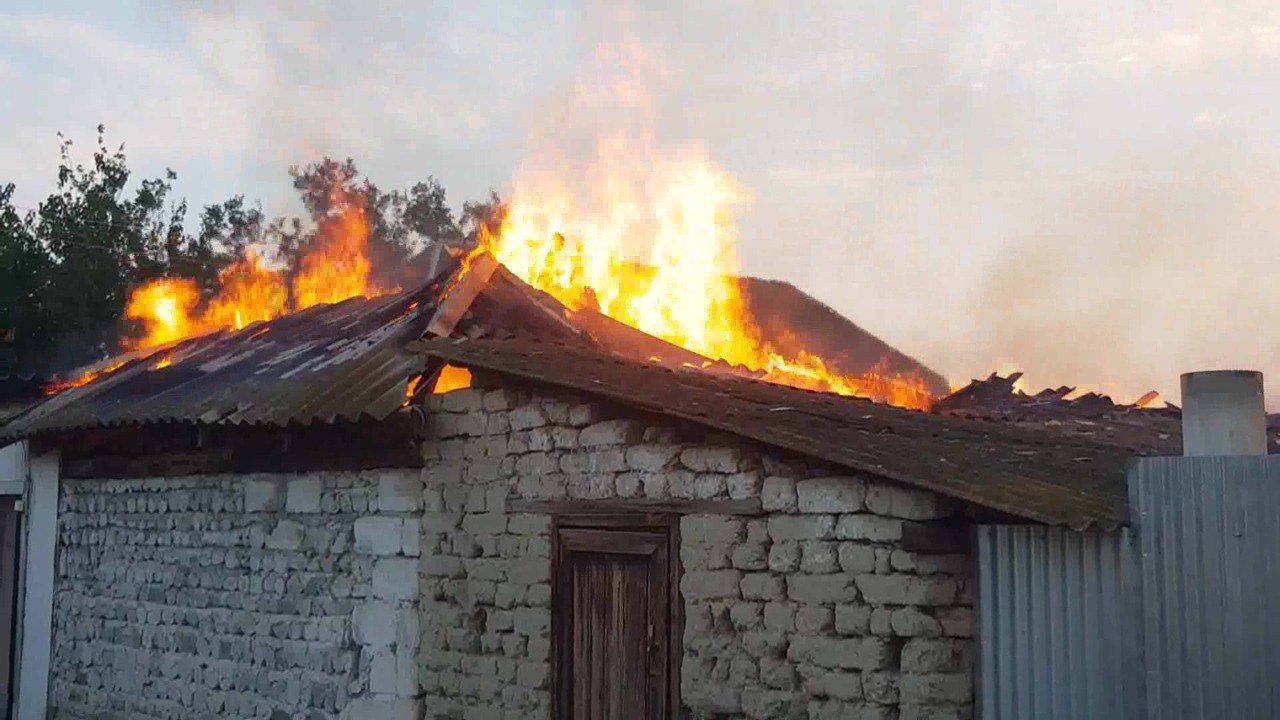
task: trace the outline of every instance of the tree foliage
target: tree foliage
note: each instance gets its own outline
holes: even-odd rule
[[[345,198],[362,204],[369,226],[368,250],[378,284],[386,287],[411,284],[415,257],[430,243],[466,244],[476,242],[483,228],[495,233],[506,209],[496,192],[484,201],[466,203],[457,215],[450,209],[443,185],[433,175],[404,189],[385,191],[360,174],[353,161],[322,160],[288,172],[303,208],[302,216],[266,217],[260,206],[239,195],[200,210],[194,228],[188,228],[188,203],[173,196],[174,173],[168,170],[162,177],[135,179],[128,168],[123,147],[109,148],[100,125],[91,164],[74,163],[71,142],[63,138],[55,191],[33,209],[15,206],[13,184],[0,186],[0,377],[7,372],[60,373],[116,352],[121,333],[128,328],[123,316],[129,289],[156,277],[191,277],[208,293],[216,290],[219,271],[250,248],[264,249],[291,272],[317,239],[316,228],[338,211],[334,202]]]
[[[466,237],[448,204],[446,190],[434,175],[404,190],[384,191],[367,178],[362,177],[352,159],[341,161],[325,158],[302,168],[290,168],[290,175],[313,228],[339,210],[333,203],[355,198],[363,204],[369,228],[368,253],[375,272],[375,281],[386,287],[402,285],[413,280],[405,272],[413,266],[411,260],[430,243],[460,244]],[[290,266],[296,265],[297,259],[316,241],[314,230],[307,231],[308,223],[282,218],[272,229],[273,240]]]
[[[109,149],[101,126],[90,165],[76,164],[71,157],[71,141],[63,139],[55,191],[35,209],[22,209],[12,204],[13,186],[9,184],[0,195],[0,327],[13,338],[6,360],[18,371],[58,369],[99,358],[116,347],[127,288],[152,278],[167,275],[186,275],[209,283],[222,262],[212,243],[184,232],[187,203],[170,199],[174,175],[170,170],[163,177],[143,179],[130,191],[130,176],[123,148]]]

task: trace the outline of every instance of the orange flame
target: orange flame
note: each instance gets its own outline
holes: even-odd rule
[[[219,276],[220,293],[208,302],[203,320],[209,330],[218,328],[241,329],[255,322],[270,320],[288,311],[288,291],[280,274],[268,268],[256,253],[251,252],[224,269]]]
[[[423,384],[424,378],[423,374],[418,374],[410,379],[407,385],[405,397],[405,401],[402,403],[402,407],[408,407],[416,395]]]
[[[120,361],[100,370],[88,372],[69,381],[55,382],[51,383],[44,388],[45,395],[53,395],[69,389],[85,385],[103,376],[111,373],[123,366],[128,361]]]
[[[301,270],[293,284],[293,297],[298,310],[324,303],[335,303],[368,293],[371,266],[365,252],[369,231],[364,199],[334,189],[330,197],[336,215],[320,225],[318,231],[317,248],[301,259]]]
[[[1157,402],[1162,402],[1159,393],[1155,391],[1149,391],[1134,402],[1134,406],[1141,409],[1156,407]]]
[[[472,379],[471,372],[466,368],[446,364],[441,369],[432,390],[432,394],[443,394],[456,390],[470,388]]]
[[[177,278],[160,278],[132,290],[126,309],[127,317],[141,321],[145,328],[144,336],[126,342],[127,349],[136,350],[154,347],[181,339],[222,329],[237,330],[259,321],[265,321],[322,303],[334,303],[358,296],[369,296],[395,291],[377,287],[370,282],[371,266],[366,253],[369,231],[364,197],[337,187],[331,193],[332,214],[319,223],[315,245],[302,257],[290,291],[290,284],[282,271],[268,267],[259,255],[251,251],[222,270],[218,277],[219,291],[202,305],[200,289],[192,280]]]
[[[834,371],[821,357],[805,352],[787,356],[766,342],[746,308],[735,273],[733,209],[747,202],[748,196],[727,173],[714,165],[700,149],[689,149],[670,157],[656,152],[645,142],[634,148],[625,135],[614,135],[599,145],[596,164],[583,175],[591,190],[577,194],[556,175],[518,178],[509,211],[497,237],[485,237],[482,245],[518,276],[573,308],[592,307],[615,319],[704,356],[762,371],[768,381],[805,388],[868,398],[910,408],[927,409],[932,399],[921,379],[872,373],[848,376]],[[642,265],[628,261],[638,251]]]
[[[130,350],[165,344],[192,334],[191,313],[200,300],[200,291],[195,282],[184,278],[160,278],[144,285],[132,292],[125,309],[126,317],[142,320],[148,331],[144,337],[130,343]]]

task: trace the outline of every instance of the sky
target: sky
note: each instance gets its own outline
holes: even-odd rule
[[[87,151],[101,122],[111,143],[122,142],[139,177],[177,171],[176,191],[196,205],[243,193],[274,213],[291,207],[287,167],[326,155],[350,156],[379,186],[396,188],[435,174],[456,204],[509,188],[518,170],[549,137],[577,153],[572,132],[636,123],[636,109],[576,115],[582,87],[619,59],[643,83],[643,121],[659,147],[702,146],[753,198],[737,217],[742,272],[790,281],[955,381],[1020,368],[1031,388],[1074,384],[1132,399],[1152,388],[1177,403],[1180,372],[1218,368],[1261,369],[1273,378],[1270,406],[1280,405],[1280,7],[1273,2],[1000,1],[620,2],[173,2],[10,2],[0,9],[0,181],[17,183],[16,203],[34,205],[53,188],[60,131]]]

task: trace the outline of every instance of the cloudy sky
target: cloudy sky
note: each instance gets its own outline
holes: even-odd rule
[[[739,220],[743,271],[793,282],[957,381],[996,369],[1025,369],[1031,385],[1084,384],[1133,397],[1153,387],[1176,400],[1177,374],[1185,370],[1237,366],[1261,369],[1280,382],[1280,7],[1251,0],[1152,2],[1131,0],[931,2],[611,2],[205,2],[10,2],[0,12],[0,178],[19,184],[17,202],[33,205],[52,187],[59,130],[88,146],[100,121],[141,173],[179,172],[178,190],[196,205],[243,191],[272,210],[288,208],[287,166],[327,154],[352,157],[379,185],[395,186],[436,174],[456,203],[508,185],[536,139],[578,123],[572,98],[599,69],[602,48],[626,48],[644,87],[644,118],[659,145],[701,144],[754,198]]]

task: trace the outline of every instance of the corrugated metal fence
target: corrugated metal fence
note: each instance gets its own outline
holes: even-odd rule
[[[1129,474],[1130,528],[1109,533],[1034,526],[982,526],[978,531],[981,662],[979,670],[981,709],[983,720],[1015,718],[1280,718],[1280,491],[1280,456],[1147,458],[1136,461]]]
[[[1280,718],[1280,558],[1280,456],[1148,458],[1135,462],[1129,478],[1130,510],[1139,541],[1144,599],[1143,616],[1148,718]]]
[[[1139,627],[1119,609],[1136,606],[1129,532],[1077,532],[1064,528],[1036,526],[982,526],[978,530],[980,634],[981,641],[980,692],[984,720],[1018,718],[1074,719],[1079,718],[1139,718],[1142,703],[1142,677],[1137,655],[1140,651]]]

